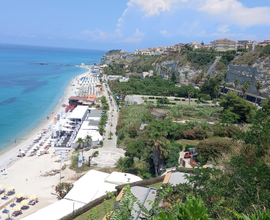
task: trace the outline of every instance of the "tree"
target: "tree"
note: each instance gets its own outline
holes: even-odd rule
[[[110,130],[109,135],[109,139],[112,139],[113,134]]]
[[[90,142],[91,144],[92,139],[93,138],[89,135],[88,134],[85,138],[85,141],[87,144],[88,147]]]
[[[237,85],[239,84],[239,80],[237,79],[235,79],[234,82],[234,88],[237,89]]]
[[[175,72],[173,72],[171,77],[171,81],[176,82],[177,80],[177,78]]]
[[[220,100],[220,106],[224,108],[224,111],[230,108],[230,111],[240,116],[238,121],[242,121],[246,122],[250,120],[252,117],[253,113],[256,108],[253,104],[243,99],[237,95],[237,92],[231,91],[229,91],[225,99]]]
[[[216,85],[214,90],[215,90],[216,97],[215,104],[217,107],[217,97],[220,91],[220,87],[217,85]]]
[[[201,91],[200,92],[205,94],[209,94],[213,99],[216,97],[215,87],[220,85],[220,84],[222,80],[215,78],[210,78],[210,80],[206,81],[200,88]]]
[[[247,93],[248,88],[246,84],[245,83],[242,87],[243,99],[245,96],[246,91]]]
[[[225,93],[225,88],[227,85],[226,81],[225,83],[224,81],[222,85],[223,85],[223,93]]]
[[[77,143],[79,144],[79,148],[82,148],[82,143],[83,145],[84,141],[82,138],[78,138],[76,142]]]
[[[237,114],[233,112],[232,111],[232,107],[227,108],[229,109],[224,110],[224,111],[221,118],[221,123],[226,124],[232,124],[237,123],[237,122],[240,118],[241,117]]]
[[[255,85],[257,92],[256,99],[255,102],[255,106],[257,104],[257,100],[259,93],[259,91],[262,87],[262,83],[258,81],[258,83],[257,81]]]
[[[209,217],[208,210],[205,206],[203,201],[200,197],[198,199],[193,196],[187,196],[185,203],[182,202],[178,203],[169,209],[171,211],[163,211],[159,212],[159,217],[155,216],[151,219],[154,220],[213,220],[213,219]]]
[[[72,183],[59,183],[55,188],[55,189],[57,196],[58,199],[63,199],[71,189],[72,189],[73,185]]]
[[[269,115],[270,113],[270,96],[268,97],[264,100],[263,101],[261,105],[263,110],[267,112]]]
[[[88,161],[88,165],[90,168],[92,158],[94,157],[98,157],[99,153],[99,151],[94,151],[96,152],[93,152],[91,156],[89,156]]]
[[[167,158],[168,156],[168,150],[166,146],[164,138],[162,137],[160,133],[156,131],[151,136],[149,142],[148,141],[149,146],[151,146],[153,154],[153,162],[155,169],[155,175],[158,176],[159,169],[162,161],[160,160],[163,160]]]
[[[190,91],[188,91],[188,95],[189,103],[190,106],[190,100],[193,95],[194,94]]]

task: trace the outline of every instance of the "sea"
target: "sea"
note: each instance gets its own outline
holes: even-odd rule
[[[47,117],[59,102],[65,90],[71,79],[77,75],[84,73],[86,69],[75,66],[84,63],[87,65],[92,65],[95,63],[99,63],[105,51],[62,48],[57,48],[30,46],[0,44],[0,152],[18,141],[22,140],[28,132],[34,128]]]

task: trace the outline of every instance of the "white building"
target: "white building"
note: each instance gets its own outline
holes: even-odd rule
[[[108,192],[116,191],[115,187],[122,184],[134,182],[143,180],[141,178],[131,174],[126,173],[114,172],[110,174],[105,173],[94,170],[91,170],[74,183],[73,187],[67,195],[63,199],[35,212],[35,213],[23,218],[23,220],[56,220],[60,219],[78,209],[82,207],[88,203],[104,195]]]
[[[238,42],[230,40],[226,38],[223,39],[220,39],[212,41],[211,44],[212,48],[213,48],[218,51],[222,51],[235,50],[237,49],[236,44]]]
[[[79,123],[83,123],[81,122],[86,118],[88,110],[88,106],[77,106],[73,111],[69,117],[68,116],[69,120]]]

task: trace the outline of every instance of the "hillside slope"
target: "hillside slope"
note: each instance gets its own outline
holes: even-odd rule
[[[232,61],[228,67],[228,71],[226,79],[230,87],[233,87],[233,83],[235,79],[239,79],[239,84],[238,89],[242,89],[241,88],[248,80],[251,84],[247,92],[256,95],[257,91],[255,85],[257,81],[261,82],[263,86],[259,93],[260,96],[267,97],[270,95],[270,45],[269,45],[262,48],[258,48],[257,50],[243,54],[242,56],[236,58]]]

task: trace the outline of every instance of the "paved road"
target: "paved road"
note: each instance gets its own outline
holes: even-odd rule
[[[218,62],[221,58],[221,56],[217,56],[215,61],[210,67],[207,72],[207,74],[212,74],[213,70],[214,70]]]
[[[111,92],[109,86],[106,87],[104,82],[103,86],[104,96],[105,94],[107,100],[109,104],[110,109],[108,112],[108,122],[106,128],[106,132],[104,136],[103,147],[95,150],[91,149],[88,154],[89,155],[93,153],[91,152],[98,150],[99,152],[99,156],[95,158],[93,158],[91,163],[93,164],[97,164],[97,166],[102,167],[115,167],[115,163],[119,158],[124,156],[125,151],[116,147],[117,140],[117,136],[115,135],[117,122],[118,121],[119,111],[118,107],[113,97],[114,96],[109,96],[108,92]],[[109,135],[110,132],[114,133],[113,134],[112,138],[110,140]],[[112,102],[110,102],[110,97],[112,100]]]

